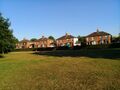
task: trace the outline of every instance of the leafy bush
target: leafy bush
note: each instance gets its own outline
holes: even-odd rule
[[[120,43],[113,43],[111,44],[107,44],[95,45],[88,45],[85,47],[83,48],[90,49],[98,49],[111,48],[120,48]]]
[[[76,50],[78,50],[82,48],[82,46],[75,46],[71,49]]]
[[[30,48],[20,49],[16,49],[13,51],[51,51],[55,49],[54,47],[50,47],[46,48]]]
[[[120,48],[120,43],[113,43],[111,44],[110,44],[109,48]]]
[[[70,50],[71,48],[67,46],[64,46],[60,47],[56,47],[56,50]]]
[[[38,48],[35,50],[40,51],[50,51],[55,50],[55,47],[48,47],[46,48]]]
[[[23,49],[16,49],[13,51],[36,51],[38,49],[36,48],[27,48]]]

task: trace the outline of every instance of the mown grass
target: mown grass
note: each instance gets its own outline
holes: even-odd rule
[[[63,56],[63,57],[51,55],[39,55],[31,54],[34,52],[14,52],[7,54],[3,57],[5,58],[0,58],[0,90],[120,90],[120,59],[113,59],[97,58],[93,58],[81,56],[74,57],[70,56]]]

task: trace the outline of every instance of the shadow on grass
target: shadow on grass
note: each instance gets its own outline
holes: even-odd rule
[[[2,55],[0,55],[0,58],[4,58],[4,56]]]
[[[63,57],[84,57],[99,58],[114,59],[120,59],[120,49],[84,49],[80,50],[63,50],[49,51],[42,51],[36,52],[33,54],[42,55],[52,56]]]

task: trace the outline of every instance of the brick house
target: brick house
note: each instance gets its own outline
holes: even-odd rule
[[[112,35],[106,32],[102,31],[99,31],[97,28],[97,31],[92,33],[87,36],[86,37],[86,44],[88,45],[92,45],[105,44],[110,44],[111,42]]]
[[[57,39],[56,42],[57,47],[63,46],[67,46],[67,45],[71,47],[78,45],[75,43],[78,42],[78,38],[74,37],[75,36],[69,35],[67,32],[65,35]]]
[[[29,48],[39,48],[50,47],[54,47],[54,40],[47,38],[43,36],[41,36],[43,37],[35,41],[30,41],[26,39],[21,40],[20,42],[16,44],[16,49]]]
[[[29,48],[30,46],[30,41],[24,38],[24,39],[20,41],[20,42],[16,44],[16,49]]]
[[[54,40],[47,38],[43,36],[41,37],[43,38],[41,38],[36,41],[35,40],[36,45],[35,43],[36,47],[40,48],[40,47],[44,48],[45,47],[54,47]]]

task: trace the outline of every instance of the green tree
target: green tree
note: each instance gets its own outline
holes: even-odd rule
[[[16,45],[17,40],[13,35],[13,30],[10,29],[11,22],[10,24],[9,19],[4,18],[0,12],[0,53],[2,53],[3,54],[13,50],[15,47],[15,43]]]
[[[54,40],[55,42],[55,38],[53,36],[49,36],[48,38]]]
[[[120,36],[119,35],[117,36],[113,36],[112,39],[112,43],[120,43]]]
[[[78,44],[80,41],[82,45],[86,44],[86,41],[84,36],[80,36],[79,34],[78,39]]]
[[[35,38],[33,38],[29,41],[36,41],[38,39]]]

